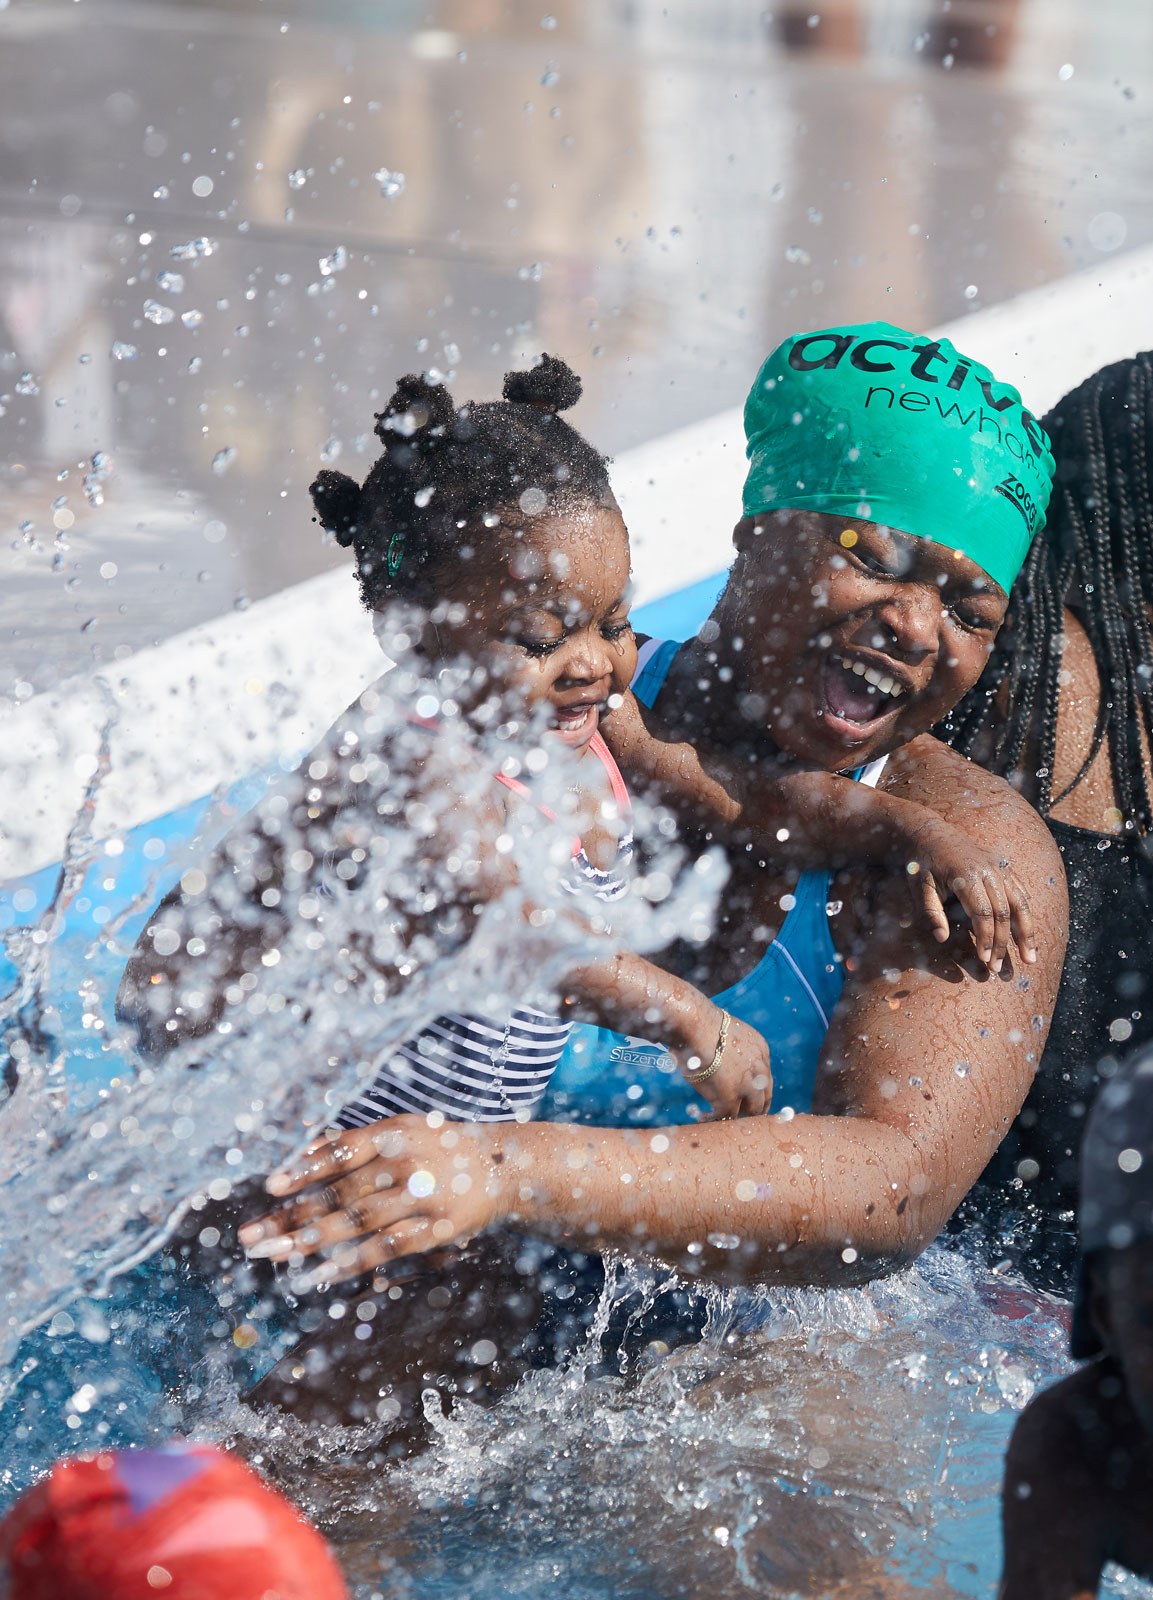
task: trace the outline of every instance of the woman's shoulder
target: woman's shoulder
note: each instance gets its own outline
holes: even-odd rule
[[[992,773],[929,734],[923,734],[890,756],[879,785],[888,793],[926,807],[957,827],[988,845],[999,839],[1018,850],[1026,846],[1030,856],[1060,872],[1060,854],[1042,818],[1024,797],[1005,779]]]

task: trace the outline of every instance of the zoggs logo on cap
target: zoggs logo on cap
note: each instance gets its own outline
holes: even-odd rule
[[[897,386],[882,381],[868,385],[863,403],[866,408],[880,407],[912,413],[936,410],[942,419],[979,432],[993,431],[1012,455],[1026,447],[1035,459],[1046,450],[1046,439],[1035,417],[1023,407],[1016,392],[997,393],[988,371],[959,354],[944,340],[921,340],[911,344],[885,335],[824,331],[798,337],[788,351],[788,366],[801,374],[836,369],[844,364],[867,377],[901,374]],[[1009,431],[1006,413],[1014,411],[1025,439]],[[927,388],[907,388],[909,378]]]

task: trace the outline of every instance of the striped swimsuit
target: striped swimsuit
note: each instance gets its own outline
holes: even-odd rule
[[[363,1126],[394,1114],[439,1112],[451,1120],[486,1122],[527,1120],[537,1108],[572,1030],[572,1023],[525,1005],[501,1019],[451,1012],[438,1016],[393,1055],[368,1088],[342,1108],[335,1125],[345,1128]],[[613,902],[627,891],[626,870],[633,848],[628,792],[616,764],[598,732],[588,746],[604,767],[625,828],[612,869],[600,870],[590,862],[579,839],[574,840],[571,877],[562,886],[574,894],[591,894],[602,902]],[[522,797],[531,798],[525,785],[500,773],[496,780]],[[542,814],[556,822],[556,815],[541,805]]]

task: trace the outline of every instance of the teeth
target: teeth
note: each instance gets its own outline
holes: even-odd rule
[[[853,661],[846,658],[835,658],[844,669],[864,678],[866,683],[884,695],[899,698],[904,692],[904,688],[891,677],[858,660]]]

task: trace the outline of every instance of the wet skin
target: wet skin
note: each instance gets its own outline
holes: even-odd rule
[[[931,728],[980,676],[1007,608],[1006,595],[971,561],[949,548],[871,523],[804,512],[783,512],[766,519],[743,519],[733,532],[738,559],[703,637],[689,643],[677,658],[666,692],[684,727],[712,728],[720,741],[837,772],[854,768],[897,749]],[[845,663],[869,669],[891,687],[869,694],[865,678],[846,668]],[[845,714],[851,698],[859,715]]]
[[[1087,1600],[1096,1594],[1105,1562],[1114,1561],[1145,1578],[1153,1578],[1153,1534],[1147,1513],[1153,1494],[1153,1242],[1146,1240],[1122,1250],[1107,1252],[1106,1262],[1094,1266],[1091,1314],[1106,1353],[1037,1397],[1023,1413],[1014,1431],[1007,1459],[1003,1498],[1005,1561],[1000,1600]]]
[[[896,749],[884,778],[885,792],[930,808],[975,839],[993,840],[1017,866],[1047,937],[1036,967],[1023,971],[1014,954],[996,979],[974,961],[967,937],[941,946],[911,920],[902,885],[865,871],[838,873],[833,894],[845,904],[833,927],[846,964],[846,984],[821,1055],[813,1115],[665,1129],[661,1135],[540,1124],[432,1129],[412,1118],[342,1136],[277,1179],[272,1192],[299,1198],[263,1227],[291,1239],[302,1262],[325,1248],[333,1257],[320,1274],[334,1280],[367,1269],[385,1283],[391,1263],[434,1241],[448,1243],[503,1224],[548,1237],[654,1253],[686,1271],[729,1281],[858,1282],[908,1262],[931,1240],[979,1173],[1019,1108],[1041,1048],[1063,957],[1066,902],[1059,858],[1043,824],[1010,788],[922,734],[980,674],[1005,598],[942,546],[908,551],[915,565],[898,569],[900,539],[856,523],[851,529],[865,549],[857,556],[815,518],[784,544],[739,527],[737,568],[704,639],[687,649],[658,707],[679,737],[710,736],[770,763],[782,755],[835,770]],[[661,958],[711,991],[750,970],[781,921],[780,897],[794,882],[743,848],[729,853],[734,872],[715,937],[705,949],[676,950]],[[829,682],[829,654],[877,663],[905,692],[877,716],[844,717],[869,707]],[[304,1409],[365,1404],[331,1374]],[[433,1174],[436,1188],[418,1202],[407,1191],[417,1170]],[[739,1248],[723,1250],[701,1242],[721,1229],[739,1235]],[[263,1387],[289,1404],[284,1373]],[[366,1238],[362,1207],[371,1195],[375,1232]],[[452,1185],[461,1173],[470,1179],[465,1194]]]
[[[949,548],[866,522],[807,513],[779,513],[763,522],[744,519],[733,532],[737,555],[730,581],[705,629],[679,653],[657,707],[664,728],[694,742],[707,736],[753,764],[784,763],[846,772],[899,750],[880,781],[881,792],[926,805],[973,836],[976,812],[1015,811],[1009,791],[926,735],[929,728],[968,691],[983,670],[1007,604],[1005,595],[976,565]],[[668,965],[711,992],[729,986],[755,967],[783,921],[779,902],[795,885],[796,874],[775,874],[763,851],[740,849],[728,852],[732,878],[722,911],[723,929],[704,951],[680,946],[666,955]],[[833,924],[834,942],[846,957],[868,936],[869,898],[877,886],[871,875],[846,871],[834,881],[832,897],[846,908]],[[857,663],[899,692],[869,691],[867,679],[841,665]],[[1002,856],[1016,869],[1020,862],[1005,838]],[[899,914],[889,886],[885,895],[891,914]]]
[[[445,659],[466,658],[483,668],[475,699],[494,688],[530,713],[547,706],[552,737],[581,755],[609,709],[610,698],[625,693],[636,666],[636,642],[629,619],[629,541],[618,509],[580,504],[561,514],[520,526],[508,521],[486,530],[471,561],[429,576],[429,622],[422,645],[425,654]]]

